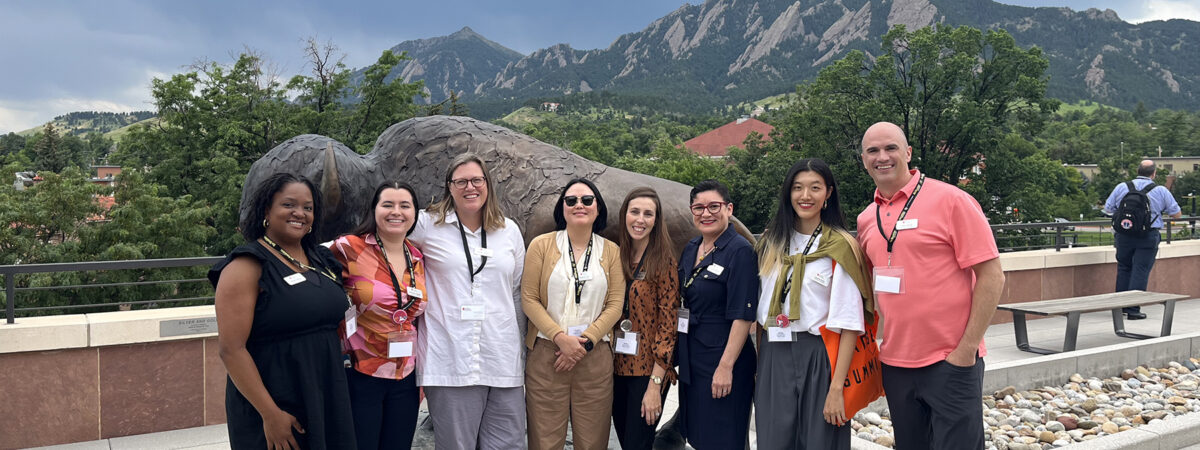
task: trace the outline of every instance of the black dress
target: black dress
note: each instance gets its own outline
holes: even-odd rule
[[[756,356],[753,344],[749,339],[744,343],[732,369],[732,384],[730,393],[721,399],[713,399],[711,392],[713,378],[725,349],[734,320],[756,321],[760,282],[757,272],[757,257],[751,245],[731,226],[714,242],[715,250],[703,259],[698,266],[693,266],[701,241],[700,237],[692,239],[682,253],[678,269],[683,306],[690,310],[689,331],[678,335],[676,354],[679,370],[679,408],[682,413],[681,431],[690,445],[697,449],[740,449],[746,447],[755,380]],[[683,287],[694,272],[696,276],[689,288]],[[722,267],[714,272],[713,266]]]
[[[329,269],[338,279],[332,280],[314,271],[303,272],[304,281],[290,286],[283,278],[296,273],[257,241],[235,248],[223,261],[215,265],[207,274],[214,287],[223,269],[234,259],[241,256],[251,256],[258,260],[262,268],[253,320],[246,346],[271,397],[282,410],[296,417],[305,433],[292,432],[300,446],[307,449],[354,449],[355,441],[346,377],[343,367],[338,327],[349,304],[341,283],[341,266],[326,248],[321,247],[308,253],[310,264]],[[233,449],[265,449],[266,445],[262,419],[258,412],[229,379],[227,383],[225,403],[230,444]]]

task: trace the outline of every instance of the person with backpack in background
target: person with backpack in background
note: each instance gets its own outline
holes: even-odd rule
[[[1105,202],[1104,211],[1112,216],[1118,271],[1115,291],[1146,290],[1149,274],[1155,261],[1160,238],[1160,230],[1163,226],[1162,214],[1166,214],[1175,219],[1182,216],[1180,207],[1170,192],[1164,187],[1155,185],[1156,166],[1152,160],[1143,160],[1137,170],[1138,176],[1134,179],[1117,185]],[[1123,310],[1129,320],[1145,319],[1147,315],[1140,311],[1140,307],[1134,306]]]

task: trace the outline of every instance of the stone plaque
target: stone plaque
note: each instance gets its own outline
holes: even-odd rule
[[[160,321],[160,337],[167,337],[214,333],[217,333],[217,320],[215,316],[211,317],[189,319],[167,320]]]

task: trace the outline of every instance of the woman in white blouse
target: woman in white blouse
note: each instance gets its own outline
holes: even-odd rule
[[[820,159],[802,159],[790,169],[780,190],[778,208],[757,246],[761,288],[756,319],[766,332],[760,338],[755,403],[757,440],[759,449],[849,449],[851,434],[847,421],[854,411],[846,411],[842,390],[857,339],[864,330],[864,300],[869,300],[870,291],[856,254],[858,243],[845,232],[845,220],[838,197],[837,186],[830,168]],[[836,344],[832,359],[822,336],[824,330]]]
[[[443,197],[420,214],[409,239],[424,253],[429,297],[417,342],[417,384],[424,387],[438,449],[510,449],[523,447],[525,430],[524,381],[524,359],[520,344],[526,320],[520,308],[520,282],[525,254],[524,243],[519,227],[501,214],[492,179],[485,164],[478,156],[464,152],[455,158],[447,169]]]
[[[521,286],[523,308],[533,325],[527,333],[526,404],[529,423],[529,449],[563,449],[570,419],[575,449],[607,449],[612,406],[613,358],[609,335],[621,314],[625,282],[617,244],[596,235],[607,226],[607,210],[600,192],[592,182],[585,179],[573,179],[566,184],[553,211],[557,230],[538,236],[530,243]]]

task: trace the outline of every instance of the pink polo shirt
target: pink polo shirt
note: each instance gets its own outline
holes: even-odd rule
[[[955,186],[927,177],[905,218],[917,220],[916,228],[900,230],[893,246],[890,266],[903,268],[903,294],[876,293],[878,308],[883,318],[883,341],[880,351],[881,362],[892,366],[913,368],[926,366],[943,360],[958,344],[965,330],[970,313],[975,278],[972,266],[998,257],[998,250],[986,217],[975,199]],[[876,217],[878,208],[884,231],[889,237],[905,204],[916,186],[920,173],[912,169],[913,177],[907,185],[890,199],[884,199],[876,189],[873,205],[867,207],[857,218],[857,238],[873,267],[886,267],[888,263],[887,241],[880,233]],[[987,353],[982,341],[979,346],[979,357]]]

